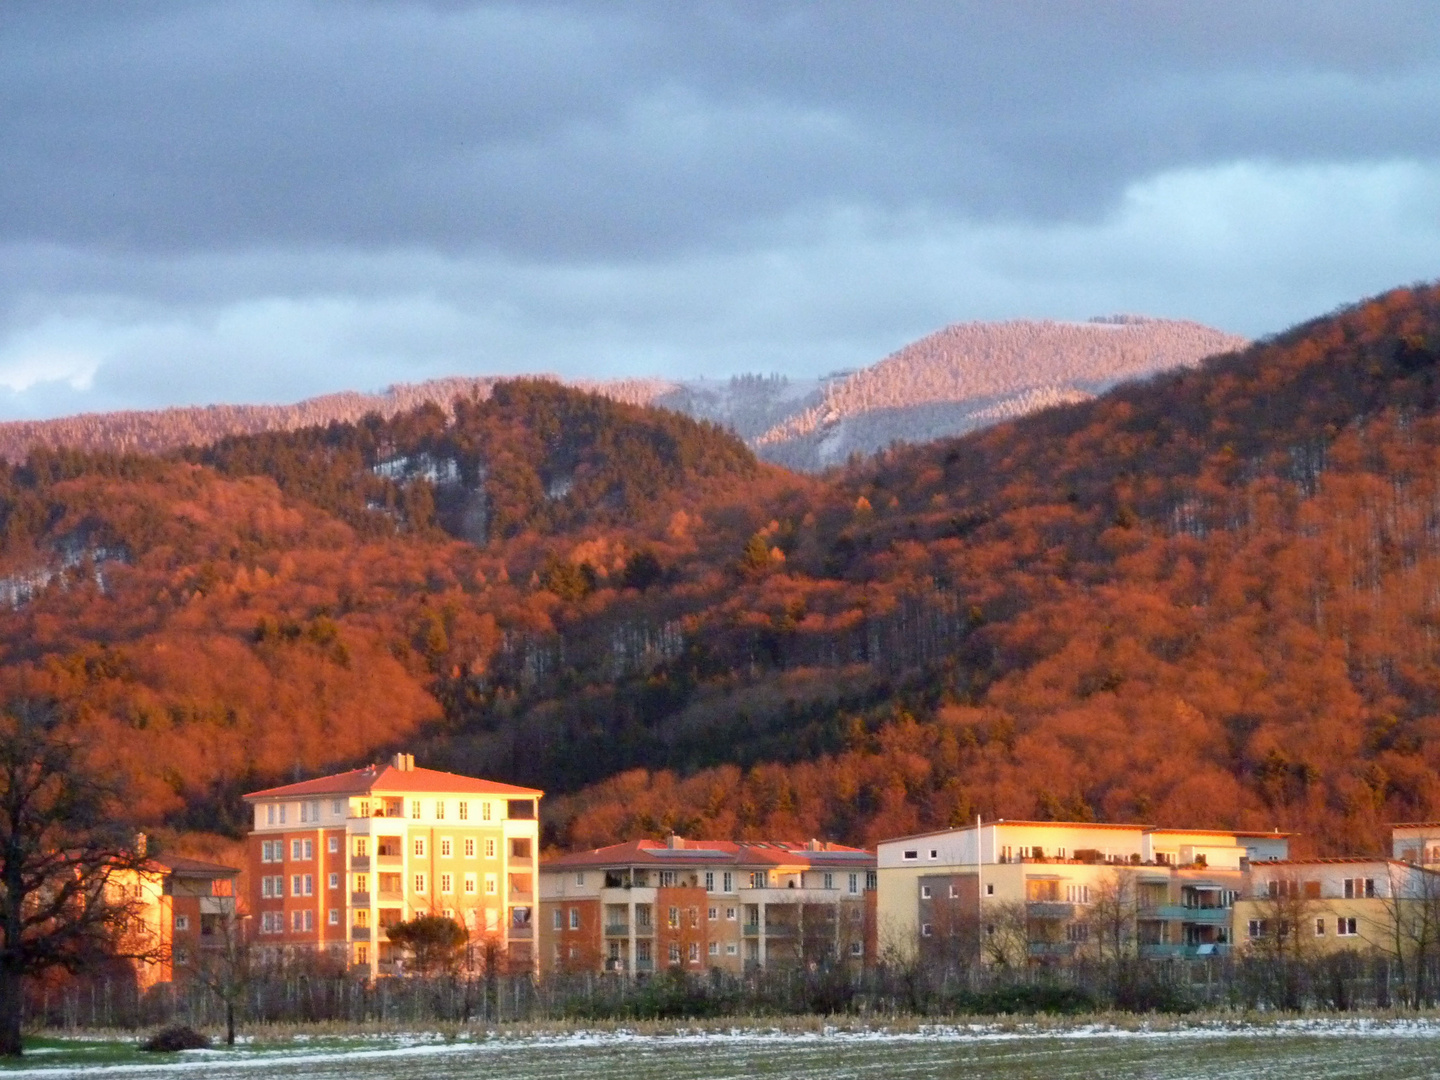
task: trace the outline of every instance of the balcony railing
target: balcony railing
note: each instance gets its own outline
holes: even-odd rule
[[[370,904],[370,895],[369,891],[363,892],[356,891],[351,893],[351,898],[350,903],[352,907],[368,907]]]
[[[634,970],[638,973],[649,973],[654,971],[654,963],[652,958],[637,958],[634,962]]]
[[[742,934],[745,936],[759,936],[760,932],[760,924],[748,922],[742,925]]]
[[[404,900],[404,890],[394,890],[382,889],[377,891],[377,896],[380,901],[392,901],[399,902]]]
[[[350,858],[350,869],[353,871],[370,871],[370,859],[368,855],[352,855]]]
[[[1027,913],[1031,918],[1045,920],[1055,920],[1070,919],[1075,916],[1075,907],[1073,903],[1054,901],[1032,901],[1027,904]]]
[[[1222,907],[1192,907],[1176,904],[1162,904],[1140,909],[1140,917],[1146,919],[1174,920],[1205,925],[1228,925],[1234,909]]]
[[[629,937],[629,923],[620,923],[612,923],[606,924],[604,931],[605,936],[614,937]]]
[[[379,853],[375,856],[378,865],[385,866],[398,866],[402,864],[403,860],[403,855],[399,854]]]
[[[369,927],[360,927],[356,926],[351,928],[351,936],[353,941],[362,942],[367,942],[371,940],[371,932]]]

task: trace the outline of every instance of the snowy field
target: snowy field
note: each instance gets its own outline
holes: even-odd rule
[[[753,1033],[653,1036],[615,1034],[444,1042],[423,1037],[292,1044],[283,1049],[254,1047],[176,1055],[162,1062],[47,1064],[45,1051],[29,1057],[19,1069],[0,1069],[0,1076],[98,1076],[255,1080],[259,1077],[376,1080],[570,1080],[740,1080],[751,1077],[899,1080],[946,1077],[1048,1080],[1145,1077],[1159,1080],[1291,1077],[1399,1080],[1440,1075],[1440,1024],[1310,1023],[1243,1029],[1212,1027],[1177,1031],[1135,1032],[1083,1029],[1059,1035],[976,1029],[935,1029],[917,1034],[843,1033],[806,1035]]]

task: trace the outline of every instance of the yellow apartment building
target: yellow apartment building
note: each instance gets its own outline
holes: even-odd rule
[[[244,797],[254,813],[249,841],[249,898],[255,937],[263,955],[271,959],[303,952],[326,956],[373,976],[404,974],[404,962],[387,941],[386,927],[428,913],[453,918],[467,929],[476,948],[505,957],[511,971],[535,970],[535,912],[539,838],[539,790],[416,767],[412,755],[398,754],[388,763],[250,793]]]
[[[1041,962],[1085,953],[1101,947],[1099,919],[1126,913],[1126,939],[1146,955],[1213,955],[1228,950],[1233,941],[1232,910],[1250,865],[1288,856],[1288,836],[1278,833],[1166,829],[1136,824],[999,821],[883,841],[877,846],[879,950],[897,959],[948,962]]]
[[[1256,951],[1285,949],[1295,957],[1347,950],[1393,954],[1411,951],[1410,934],[1422,927],[1433,940],[1436,920],[1440,917],[1440,872],[1408,862],[1380,857],[1347,857],[1279,861],[1253,867],[1245,895],[1235,904],[1233,918],[1235,940]]]
[[[748,969],[838,962],[865,964],[874,958],[875,857],[872,852],[816,840],[803,843],[693,840],[672,836],[666,841],[639,840],[547,859],[541,866],[540,959],[543,973],[597,971],[633,976],[671,969],[695,972],[715,969],[738,974]]]

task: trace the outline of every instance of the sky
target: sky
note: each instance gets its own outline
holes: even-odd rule
[[[275,402],[455,374],[553,373],[568,377],[721,377],[748,371],[805,377],[866,364],[947,323],[979,319],[1076,318],[1123,312],[1191,319],[1257,337],[1394,286],[1440,278],[1440,3],[1312,0],[1125,2],[791,0],[531,3],[264,0],[134,3],[7,0],[0,14],[0,419],[213,402]]]

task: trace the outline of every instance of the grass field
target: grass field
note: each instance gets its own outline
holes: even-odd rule
[[[375,1080],[570,1080],[740,1080],[751,1077],[899,1080],[946,1077],[1006,1080],[1145,1077],[1163,1080],[1280,1077],[1312,1078],[1381,1076],[1391,1080],[1440,1074],[1440,1024],[1317,1022],[1242,1028],[1216,1026],[1162,1031],[1079,1029],[1060,1034],[1019,1030],[940,1028],[912,1033],[868,1032],[640,1035],[620,1032],[529,1038],[358,1037],[301,1039],[271,1044],[253,1042],[234,1049],[162,1055],[140,1053],[131,1042],[39,1040],[23,1063],[0,1070],[10,1076],[113,1076],[208,1080],[270,1077]]]

